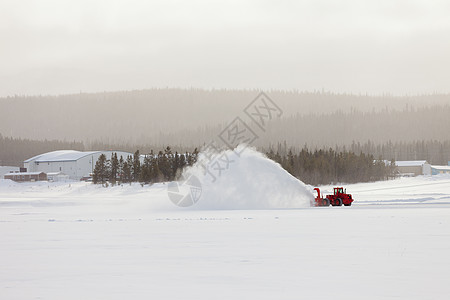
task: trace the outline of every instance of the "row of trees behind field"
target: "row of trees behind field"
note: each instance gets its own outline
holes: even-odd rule
[[[258,148],[269,157],[279,163],[294,176],[307,183],[314,184],[326,184],[334,182],[350,182],[382,180],[393,176],[391,168],[380,161],[405,160],[427,160],[430,164],[446,165],[450,158],[450,141],[442,141],[390,142],[379,144],[368,141],[364,143],[353,142],[350,146],[336,146],[332,148],[316,148],[312,149],[306,145],[302,147],[290,147],[287,142],[278,143],[267,148]],[[152,182],[169,181],[175,179],[184,167],[195,162],[198,151],[189,152],[190,149],[186,149],[174,151],[172,147],[167,147],[160,151],[154,152],[149,145],[141,148],[147,154],[142,164],[138,158],[139,153],[129,157],[107,157],[103,159],[101,172],[97,174],[96,181],[101,182]],[[68,149],[81,150],[117,149],[133,153],[138,147],[131,145],[98,144],[95,149],[90,149],[80,142],[52,141],[43,141],[4,137],[0,133],[0,165],[22,166],[24,160],[36,155],[51,151]]]
[[[337,152],[332,149],[311,151],[305,148],[296,154],[291,149],[285,156],[272,150],[266,153],[269,158],[277,162],[286,170],[294,176],[306,183],[315,185],[342,182],[350,183],[355,182],[365,182],[390,179],[395,174],[392,165],[380,160],[374,160],[373,156],[361,153],[358,155],[352,152]],[[93,182],[99,184],[112,183],[110,184],[133,182],[151,183],[178,180],[183,169],[188,166],[192,166],[196,161],[199,153],[196,148],[192,153],[188,152],[181,154],[172,152],[170,146],[156,154],[152,151],[146,155],[142,164],[139,151],[125,158],[117,156],[116,152],[109,158],[101,154],[96,164],[93,175]]]
[[[336,152],[344,152],[363,153],[367,155],[371,155],[377,159],[400,161],[417,160],[426,160],[428,163],[436,165],[446,165],[450,160],[450,141],[427,140],[408,142],[397,141],[395,142],[389,141],[385,143],[381,143],[377,144],[370,140],[362,143],[353,141],[349,146],[334,146],[332,149]],[[289,151],[298,152],[304,148],[311,149],[307,144],[299,147],[288,146],[288,142],[284,142],[269,146],[269,150],[277,152],[281,155],[287,155]],[[316,150],[324,150],[329,148],[312,148]]]
[[[57,150],[68,150],[91,151],[111,149],[115,149],[134,153],[135,149],[140,149],[142,153],[150,153],[154,149],[161,148],[154,145],[143,145],[120,143],[105,143],[97,141],[87,144],[77,141],[39,140],[5,137],[0,132],[0,165],[19,166],[23,166],[23,161],[36,155]],[[337,152],[342,152],[349,151],[355,153],[362,153],[386,160],[425,160],[432,164],[439,165],[446,165],[450,158],[450,140],[421,140],[409,142],[399,141],[388,141],[384,143],[376,143],[368,139],[366,142],[351,142],[348,146],[336,145],[331,148]],[[258,151],[267,152],[271,151],[277,152],[281,155],[287,155],[290,148],[295,152],[299,152],[304,148],[322,150],[330,149],[327,147],[312,147],[306,143],[293,145],[291,141],[280,142],[264,147],[258,147]],[[170,149],[183,153],[193,148],[176,146]]]
[[[345,183],[368,182],[373,181],[386,180],[395,176],[395,171],[394,162],[386,162],[382,160],[375,160],[373,155],[367,155],[363,153],[358,154],[348,151],[344,151],[338,152],[332,149],[323,150],[323,149],[311,151],[304,147],[301,151],[296,152],[291,149],[285,154],[276,153],[272,150],[266,153],[268,157],[277,162],[287,171],[292,175],[306,183],[314,185],[337,183],[345,182]]]
[[[102,154],[97,161],[93,173],[93,183],[99,183],[104,184],[108,182],[112,184],[121,183],[136,182],[151,183],[167,181],[172,181],[178,179],[183,169],[188,166],[192,166],[196,161],[198,156],[198,152],[197,148],[192,152],[186,152],[181,154],[177,152],[173,153],[169,146],[155,154],[153,151],[143,156],[145,157],[141,164],[141,156],[138,149],[133,156],[129,155],[128,157],[117,156],[117,153],[113,153],[111,157],[107,159],[106,155]]]

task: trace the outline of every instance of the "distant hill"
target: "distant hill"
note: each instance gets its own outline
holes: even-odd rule
[[[5,136],[38,139],[54,139],[70,141],[77,140],[89,145],[95,142],[115,144],[146,144],[158,146],[170,145],[188,147],[201,145],[208,142],[219,134],[223,127],[237,116],[243,116],[243,109],[260,93],[255,90],[150,89],[144,90],[51,96],[20,96],[0,98],[0,132]],[[337,94],[322,92],[276,91],[267,91],[268,96],[283,110],[282,118],[271,123],[266,132],[260,132],[256,144],[263,146],[285,141],[292,145],[347,145],[353,142],[364,142],[371,139],[375,142],[426,140],[450,140],[450,132],[443,129],[450,128],[450,95],[430,95],[395,97],[387,95],[375,97],[363,95]]]

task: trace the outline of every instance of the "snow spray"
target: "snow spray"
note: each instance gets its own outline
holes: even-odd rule
[[[235,150],[226,150],[216,153],[211,153],[207,151],[201,152],[196,163],[183,172],[183,180],[173,183],[168,190],[170,199],[177,205],[197,209],[273,209],[309,207],[311,202],[314,198],[311,187],[292,176],[277,163],[269,159],[263,154],[244,145],[239,145]],[[215,160],[210,159],[215,156]]]

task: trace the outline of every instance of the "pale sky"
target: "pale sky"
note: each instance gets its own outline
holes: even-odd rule
[[[0,5],[0,96],[19,94],[54,94],[139,89],[162,87],[291,89],[378,94],[384,93],[403,94],[450,92],[450,1],[431,0],[417,1],[373,0],[249,1],[168,1],[54,0],[39,1],[1,0]]]

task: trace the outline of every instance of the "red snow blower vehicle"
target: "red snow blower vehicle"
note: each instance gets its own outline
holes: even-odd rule
[[[347,194],[345,189],[342,187],[335,187],[334,190],[334,194],[330,195],[328,195],[324,198],[321,197],[321,193],[319,188],[314,188],[315,191],[317,191],[317,196],[315,199],[313,207],[314,206],[329,206],[330,204],[333,206],[351,206],[352,202],[354,201],[351,194]]]

